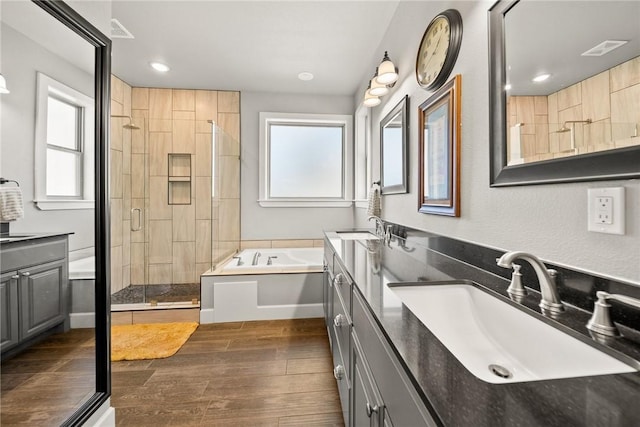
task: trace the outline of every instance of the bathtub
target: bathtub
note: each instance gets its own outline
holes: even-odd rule
[[[69,254],[69,283],[71,298],[70,315],[70,328],[90,328],[95,327],[95,257],[91,254],[82,254],[80,250]]]
[[[201,308],[200,323],[211,323],[239,321],[285,319],[323,317],[323,248],[276,248],[272,249],[253,249],[245,250],[214,271],[201,276]],[[255,257],[257,265],[252,265]]]
[[[240,274],[259,274],[276,272],[294,272],[321,271],[323,262],[323,248],[280,248],[276,249],[248,249],[241,252],[235,257],[227,262],[222,268],[222,273]]]

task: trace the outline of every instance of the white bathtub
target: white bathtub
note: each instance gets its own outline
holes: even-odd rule
[[[69,280],[80,280],[95,279],[95,260],[94,256],[90,256],[74,260],[69,262]]]
[[[322,293],[323,248],[283,248],[281,249],[253,249],[245,250],[238,254],[243,264],[238,265],[238,259],[231,259],[223,267],[201,277],[201,310],[200,323],[210,323],[238,321],[284,319],[319,317],[323,315]],[[260,254],[255,265],[252,265],[256,252]]]
[[[222,273],[233,274],[257,274],[273,272],[295,272],[322,271],[323,261],[323,248],[276,248],[272,249],[248,249],[241,252],[235,257],[227,262],[222,268]]]

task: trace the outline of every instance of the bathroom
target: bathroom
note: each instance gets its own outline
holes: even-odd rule
[[[111,186],[110,259],[111,292],[131,284],[155,283],[154,273],[163,278],[184,274],[183,284],[198,283],[200,274],[239,250],[281,246],[309,248],[324,246],[324,232],[375,226],[368,219],[367,196],[372,183],[380,178],[380,122],[408,94],[408,192],[382,196],[381,219],[394,224],[492,249],[527,251],[554,265],[610,278],[636,286],[640,285],[640,184],[637,173],[611,179],[546,183],[537,185],[489,186],[494,173],[491,152],[493,142],[487,14],[494,2],[423,2],[376,2],[376,11],[369,12],[379,27],[362,31],[357,40],[362,48],[352,62],[347,55],[331,67],[349,67],[349,85],[330,87],[323,83],[321,72],[301,66],[286,71],[291,79],[275,89],[259,85],[255,75],[243,85],[231,83],[235,70],[218,75],[219,68],[210,68],[211,83],[192,86],[171,78],[185,74],[198,78],[202,45],[189,49],[186,58],[170,62],[171,71],[164,75],[145,70],[146,79],[126,75],[125,62],[146,64],[155,58],[118,57],[118,47],[136,40],[114,39],[111,74],[111,116],[129,116],[138,129],[126,129],[129,118],[115,117],[110,121]],[[261,205],[260,112],[347,115],[353,117],[353,148],[351,170],[344,170],[350,183],[349,206],[315,207],[267,207]],[[419,106],[432,95],[418,85],[415,78],[416,51],[426,27],[435,15],[450,8],[458,9],[463,19],[463,42],[449,78],[462,74],[459,217],[418,213],[419,171]],[[11,223],[11,233],[73,232],[68,241],[71,252],[93,248],[94,216],[86,211],[41,211],[33,205],[33,125],[25,114],[16,123],[5,104],[6,95],[2,95],[2,177],[19,181],[25,202],[25,218]],[[154,217],[131,210],[151,206],[154,194],[167,194],[168,166],[163,163],[153,173],[152,152],[134,149],[135,138],[141,133],[151,137],[152,120],[163,120],[162,111],[170,111],[172,132],[195,116],[194,145],[193,166],[195,205],[174,205],[171,212]],[[215,205],[199,212],[198,183],[211,182],[212,169],[199,173],[198,137],[211,139],[218,128],[237,143],[238,150],[230,156],[228,207],[214,214]],[[624,187],[624,235],[588,232],[588,189]],[[76,10],[105,34],[109,34],[111,18],[117,18],[140,40],[146,36],[133,23],[144,19],[148,10],[126,6],[126,2],[68,2]],[[377,107],[362,107],[362,96],[386,50],[398,69],[399,79]],[[5,55],[3,46],[2,72],[12,96],[23,86]],[[174,1],[166,11],[158,10],[158,22],[188,12],[197,17],[203,10],[190,10]],[[200,118],[196,94],[215,93],[216,105]],[[160,244],[153,245],[154,237],[135,236],[141,220],[143,233],[155,224],[172,232],[160,235]],[[160,251],[167,247],[187,247],[187,265]],[[295,77],[302,71],[314,72],[316,79],[305,82]],[[213,231],[226,214],[229,221],[216,235]],[[149,183],[136,190],[133,183],[147,176]],[[154,177],[163,177],[162,188],[154,190]],[[152,96],[162,105],[152,114]],[[181,150],[163,152],[161,158],[167,159],[169,153],[185,153]],[[362,143],[362,134],[369,134],[369,145]],[[159,258],[152,262],[148,257],[155,250]],[[192,31],[204,31],[195,21]],[[233,8],[219,12],[233,16]],[[186,232],[172,233],[184,225]],[[136,161],[142,161],[142,167],[133,167]],[[178,222],[189,217],[188,225]],[[120,166],[123,174],[113,173]]]

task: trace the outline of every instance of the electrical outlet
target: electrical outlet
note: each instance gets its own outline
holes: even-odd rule
[[[614,188],[600,188],[588,189],[588,231],[612,234],[625,234],[625,194],[624,187],[616,187]]]

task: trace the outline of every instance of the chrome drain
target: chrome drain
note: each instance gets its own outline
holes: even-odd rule
[[[511,372],[506,368],[502,366],[494,364],[490,364],[489,366],[489,370],[495,375],[499,377],[507,379],[512,377],[513,376]]]

